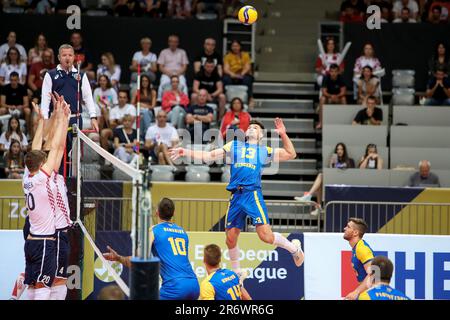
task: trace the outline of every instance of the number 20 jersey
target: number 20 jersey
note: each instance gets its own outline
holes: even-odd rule
[[[30,232],[32,235],[49,236],[54,236],[56,229],[55,222],[55,202],[54,195],[56,186],[53,181],[53,171],[50,175],[42,169],[33,175],[26,169],[23,178],[23,187],[30,223]]]

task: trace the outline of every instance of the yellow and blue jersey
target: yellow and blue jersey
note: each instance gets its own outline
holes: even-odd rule
[[[411,300],[404,293],[400,291],[389,286],[389,285],[382,284],[371,288],[362,293],[358,296],[358,300]]]
[[[273,159],[273,148],[235,140],[228,143],[222,147],[231,160],[231,167],[230,171],[231,175],[230,182],[226,189],[229,191],[234,192],[239,187],[241,187],[248,191],[261,190],[261,179],[263,168],[266,165]]]
[[[196,276],[193,270],[188,257],[188,252],[189,240],[188,236],[183,228],[173,223],[168,222],[164,222],[154,226],[151,230],[151,237],[153,237],[152,250],[153,255],[160,259],[160,272],[163,283],[170,282],[171,280],[183,278],[192,278],[196,280]]]
[[[364,267],[367,263],[373,260],[374,256],[373,251],[366,241],[362,239],[352,248],[352,266],[356,273],[357,278],[358,282],[362,282],[366,277],[367,273]]]
[[[219,269],[214,272],[208,275],[207,278],[202,281],[200,288],[200,300],[241,300],[241,288],[238,277],[236,273],[230,270],[226,269]]]

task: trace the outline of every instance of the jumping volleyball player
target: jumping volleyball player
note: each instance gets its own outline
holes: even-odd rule
[[[69,244],[67,231],[71,224],[69,203],[67,197],[67,189],[63,176],[55,172],[53,176],[54,192],[53,199],[56,199],[55,211],[56,225],[56,277],[51,289],[50,300],[65,300],[67,292],[66,282],[67,280],[67,272],[69,249]],[[55,122],[56,114],[54,111],[49,120],[49,125],[44,130],[44,120],[39,106],[33,102],[33,108],[38,117],[38,126],[32,144],[32,150],[39,150],[43,149],[48,152],[51,145],[55,130]],[[12,299],[19,299],[25,289],[24,280],[24,273],[21,273],[17,279],[12,294]],[[25,241],[29,234],[30,225],[29,220],[29,216],[27,216],[23,230],[24,234]],[[52,96],[53,104],[55,105],[60,96],[56,93]],[[45,136],[45,145],[42,144]],[[58,158],[63,156],[57,155]]]
[[[274,149],[260,145],[263,134],[264,126],[258,121],[252,120],[246,133],[246,142],[240,141],[232,141],[221,148],[209,152],[205,151],[197,151],[181,148],[171,149],[171,156],[173,160],[185,156],[207,162],[222,159],[229,154],[231,158],[231,178],[227,190],[232,192],[226,217],[226,242],[229,252],[232,268],[239,276],[243,275],[240,269],[238,239],[241,230],[244,226],[246,217],[250,216],[260,239],[265,242],[288,250],[292,255],[296,266],[300,267],[304,260],[304,254],[302,250],[300,241],[296,239],[289,241],[279,233],[271,231],[269,220],[261,189],[261,179],[263,166],[271,161],[280,162],[295,159],[296,153],[294,146],[288,136],[282,119],[276,117],[275,122],[276,131],[280,136],[284,147]]]
[[[63,98],[59,97],[55,104],[55,129],[48,157],[42,150],[32,150],[26,155],[25,162],[27,169],[24,175],[23,184],[28,212],[30,227],[25,243],[25,254],[26,264],[24,284],[28,286],[28,295],[30,300],[48,300],[58,294],[52,288],[57,271],[56,257],[57,253],[56,232],[56,209],[57,205],[55,200],[56,186],[54,182],[55,172],[59,169],[64,150],[70,107],[65,103]]]

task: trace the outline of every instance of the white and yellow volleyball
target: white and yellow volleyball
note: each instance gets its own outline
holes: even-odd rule
[[[246,25],[250,25],[256,22],[258,17],[258,14],[255,8],[251,6],[245,6],[241,8],[238,13],[238,18],[240,22]]]

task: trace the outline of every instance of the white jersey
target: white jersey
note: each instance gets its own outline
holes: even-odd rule
[[[63,229],[67,227],[71,224],[70,215],[70,211],[69,204],[67,196],[67,188],[63,176],[55,172],[53,175],[53,180],[56,186],[55,190],[56,210],[56,229]]]
[[[30,224],[30,233],[33,235],[44,235],[51,236],[55,234],[56,228],[56,224],[55,216],[56,212],[54,195],[56,186],[53,180],[54,172],[50,175],[41,169],[38,173],[31,175],[26,167],[23,178],[23,189],[25,194]]]

